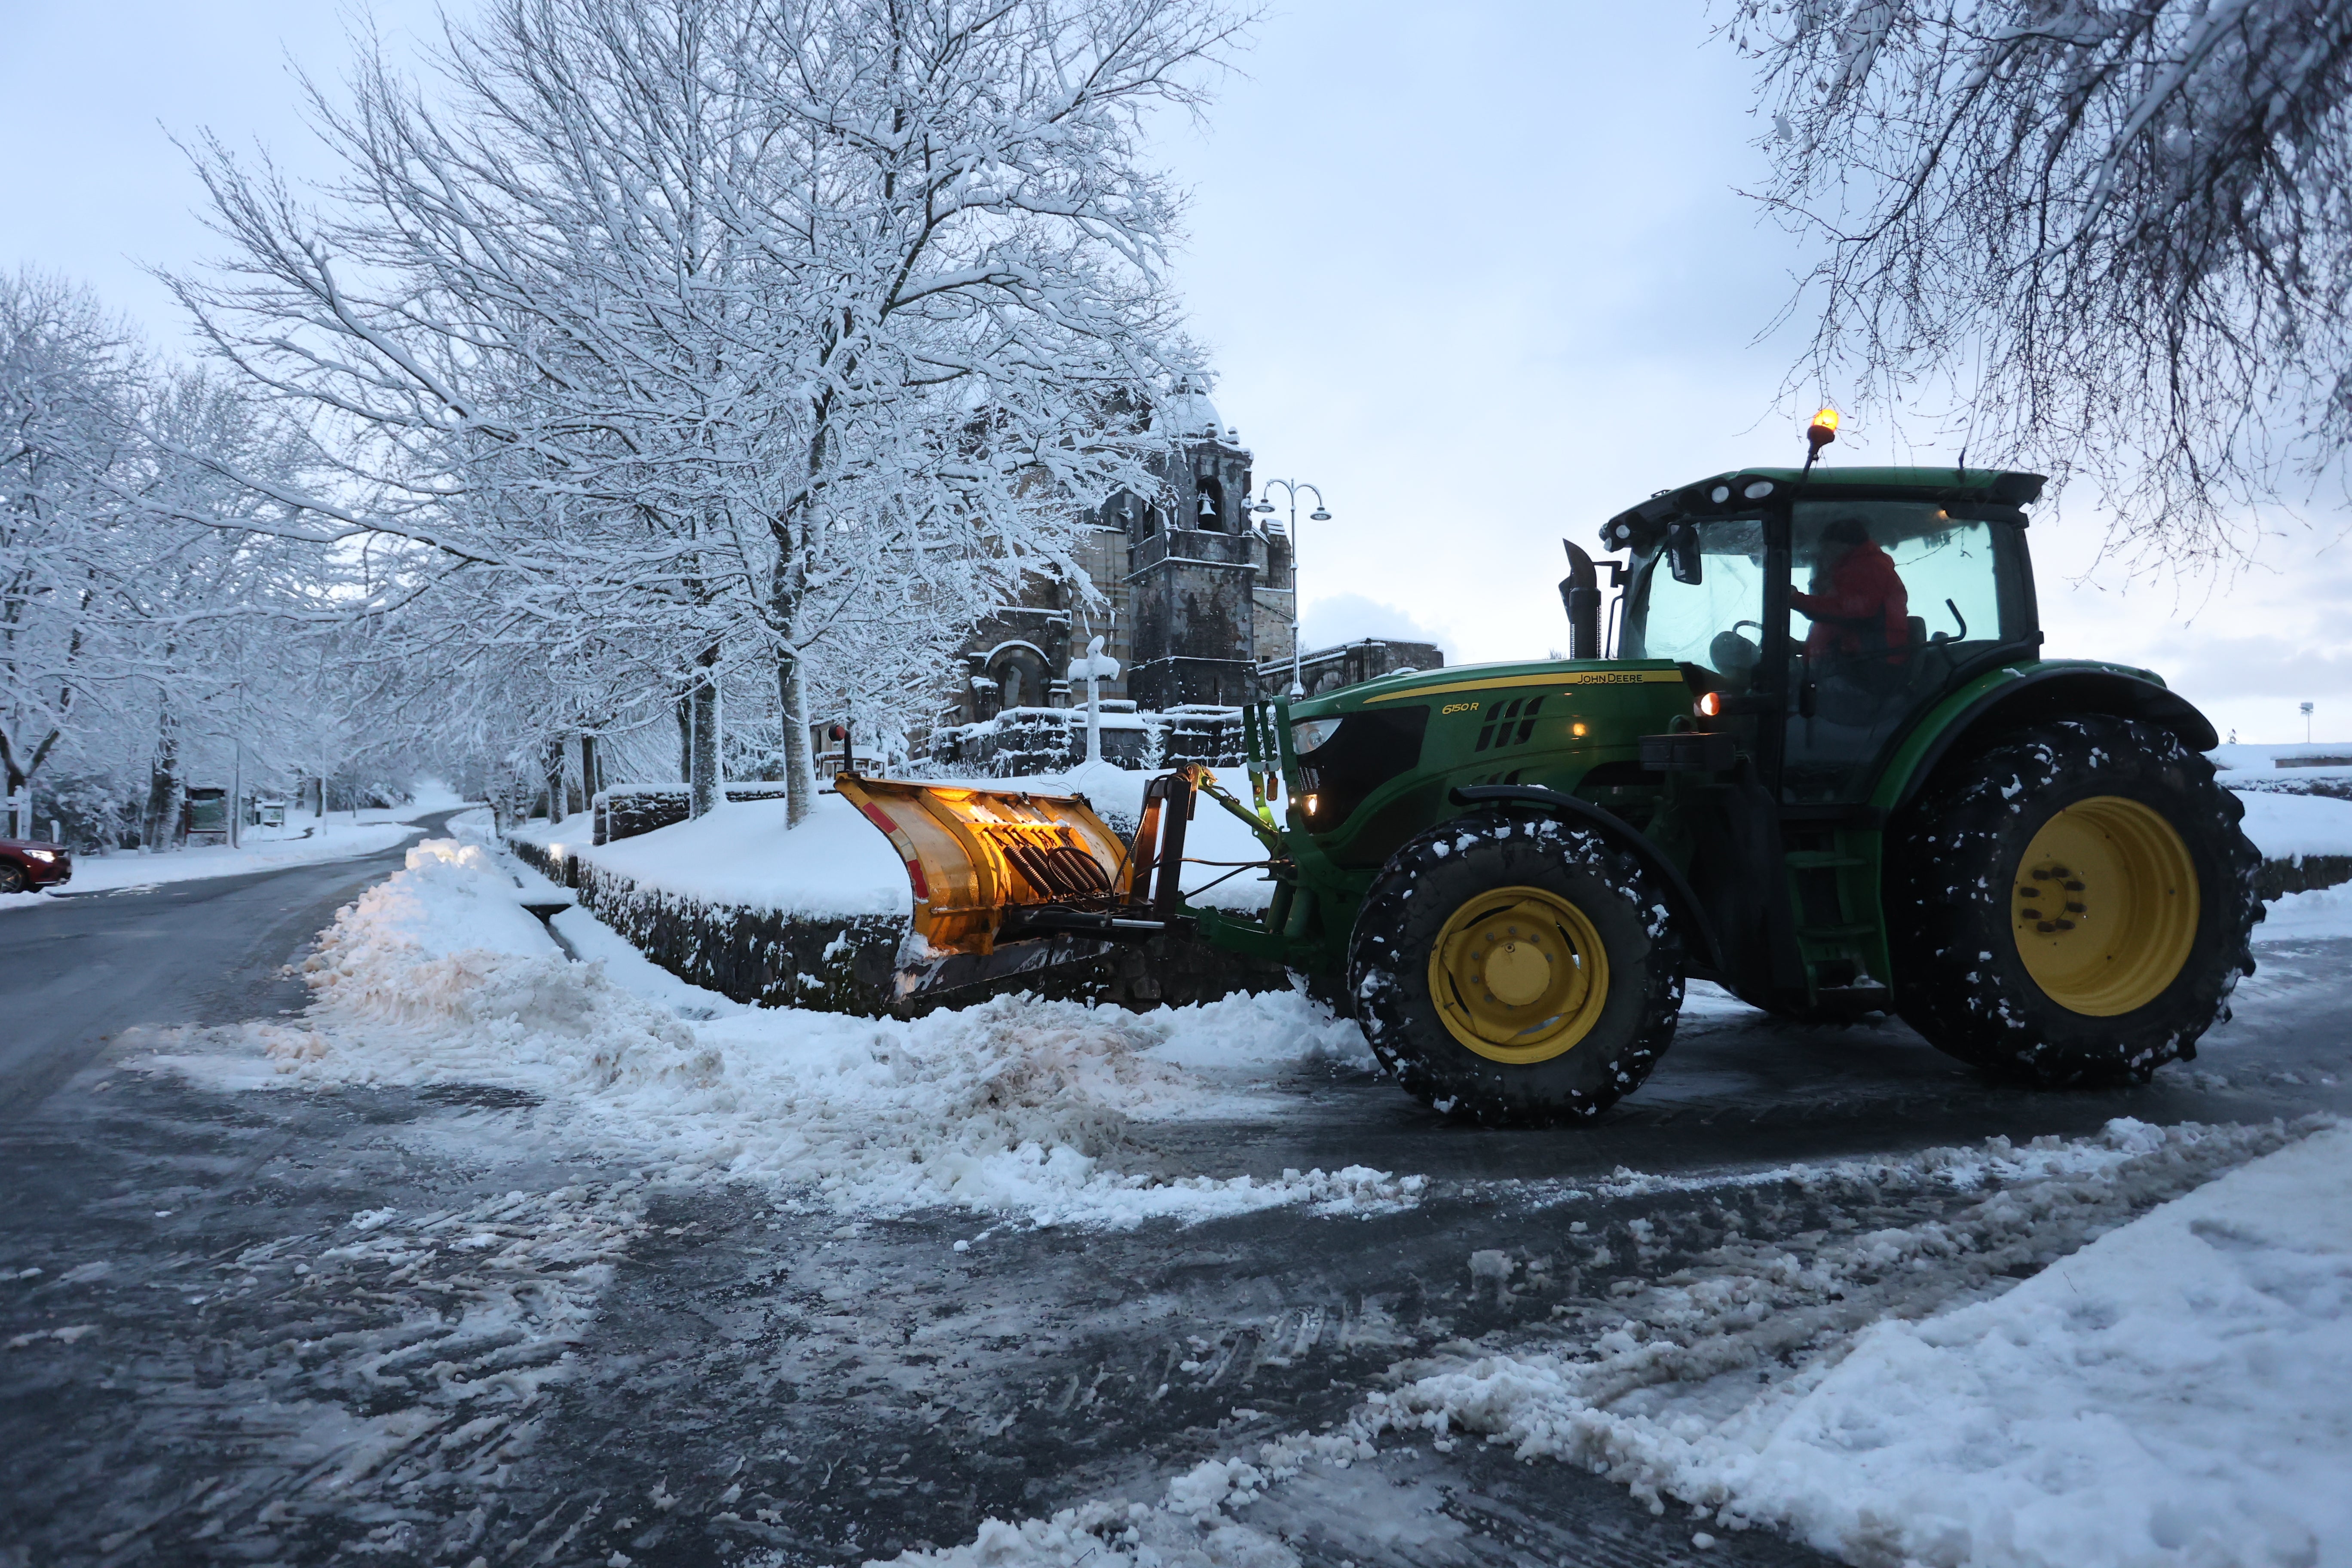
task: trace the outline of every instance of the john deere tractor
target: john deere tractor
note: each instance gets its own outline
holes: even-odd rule
[[[1720,473],[1650,498],[1602,524],[1603,562],[1570,544],[1570,658],[1413,671],[1247,710],[1248,749],[1255,808],[1192,767],[1150,781],[1141,822],[1123,843],[1081,799],[855,778],[840,783],[906,858],[917,900],[903,987],[949,987],[1048,965],[1171,930],[1323,977],[1404,1086],[1440,1110],[1488,1123],[1590,1119],[1640,1085],[1672,1041],[1687,977],[1712,979],[1766,1011],[1805,1021],[1893,1011],[1939,1048],[1995,1076],[2045,1087],[2132,1081],[2193,1050],[2251,960],[2255,853],[2206,759],[2213,727],[2152,672],[2103,662],[2042,659],[2025,510],[2042,495],[2041,476],[1981,469],[1811,467]],[[1259,833],[1276,890],[1262,917],[1187,906],[1179,890],[1185,821],[1202,791]],[[1603,626],[1601,573],[1621,590]],[[1853,581],[1883,585],[1857,607]]]

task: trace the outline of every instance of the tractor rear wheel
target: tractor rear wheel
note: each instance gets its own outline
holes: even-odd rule
[[[1594,831],[1548,818],[1476,816],[1454,820],[1407,844],[1388,862],[1364,900],[1349,944],[1348,979],[1356,1014],[1374,1051],[1408,1090],[1444,1113],[1487,1124],[1540,1125],[1591,1119],[1640,1085],[1672,1040],[1685,986],[1683,940],[1667,915],[1664,894],[1637,859]]]
[[[2193,1054],[2197,1038],[2227,1015],[2226,1000],[2241,975],[2254,972],[2248,938],[2263,913],[2251,879],[2260,858],[2239,826],[2243,805],[2214,783],[2212,765],[2164,728],[2103,715],[2053,721],[2021,732],[1951,769],[1890,834],[1889,916],[1899,1012],[1934,1046],[1997,1077],[2048,1088],[2145,1081],[2159,1065]]]

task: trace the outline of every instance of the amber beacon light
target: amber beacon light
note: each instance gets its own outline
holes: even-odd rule
[[[1840,415],[1834,407],[1825,405],[1819,409],[1812,417],[1806,433],[1812,452],[1817,455],[1821,448],[1834,441],[1840,422]]]

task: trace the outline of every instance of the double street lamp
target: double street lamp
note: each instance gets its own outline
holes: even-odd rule
[[[1269,480],[1251,510],[1261,516],[1270,515],[1277,510],[1270,499],[1272,490],[1278,486],[1286,489],[1288,504],[1288,532],[1292,552],[1292,608],[1291,626],[1294,652],[1294,669],[1289,696],[1295,700],[1306,694],[1300,677],[1301,646],[1299,626],[1300,593],[1297,578],[1298,552],[1297,528],[1298,492],[1303,489],[1314,494],[1315,507],[1308,516],[1314,521],[1330,521],[1331,516],[1318,487],[1310,483],[1285,479]]]

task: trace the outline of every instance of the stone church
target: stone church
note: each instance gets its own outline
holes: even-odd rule
[[[1178,447],[1156,464],[1160,495],[1117,494],[1093,512],[1077,560],[1105,603],[1088,606],[1077,584],[1040,579],[1023,598],[981,625],[966,645],[944,725],[934,734],[934,756],[949,764],[983,762],[1013,740],[1011,729],[1050,731],[1011,751],[1058,750],[1068,710],[1086,700],[1066,679],[1069,665],[1097,634],[1123,672],[1100,693],[1119,731],[1140,730],[1144,715],[1173,716],[1189,731],[1223,731],[1223,712],[1288,688],[1292,674],[1293,548],[1280,514],[1255,515],[1252,455],[1204,394],[1186,386],[1152,411],[1154,428],[1174,434]],[[1443,655],[1429,645],[1365,642],[1318,653],[1300,662],[1308,690],[1401,668],[1443,664]],[[1213,737],[1202,744],[1220,756],[1229,748]]]

